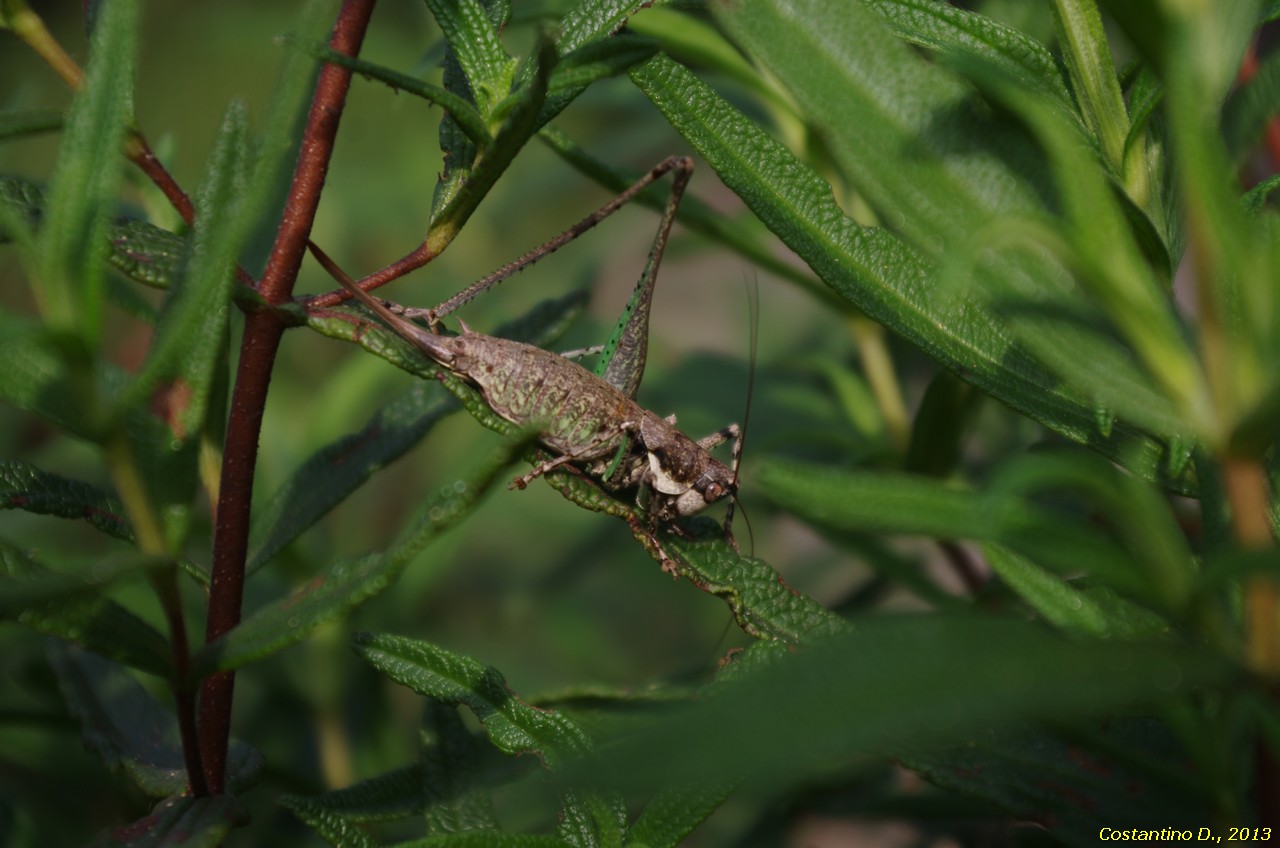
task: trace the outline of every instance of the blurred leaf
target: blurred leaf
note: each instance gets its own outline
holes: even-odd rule
[[[552,767],[569,755],[588,751],[589,743],[584,733],[567,718],[556,712],[532,707],[519,700],[509,689],[501,673],[472,659],[424,642],[386,634],[361,633],[353,635],[353,646],[357,654],[394,681],[424,696],[433,698],[446,704],[467,706],[483,724],[492,744],[508,755],[534,753]]]
[[[1153,591],[1126,551],[1103,534],[1064,519],[1062,515],[1004,491],[977,494],[927,478],[900,473],[849,471],[815,464],[769,458],[757,466],[755,478],[771,499],[807,520],[834,529],[874,533],[924,535],[939,539],[974,539],[999,542],[1052,569],[1068,574],[1083,568],[1122,589],[1139,592]]]
[[[1224,106],[1222,121],[1222,130],[1231,159],[1238,163],[1254,148],[1262,143],[1264,131],[1268,121],[1280,115],[1280,53],[1272,52],[1263,58],[1254,76],[1234,90]]]
[[[1076,114],[1058,64],[1053,55],[1043,44],[1015,29],[972,11],[932,0],[868,0],[866,5],[883,17],[896,36],[909,42],[954,56],[968,56],[995,63],[1027,88],[1038,92],[1068,114]]]
[[[218,359],[224,355],[228,328],[230,298],[236,261],[249,231],[241,215],[240,202],[247,189],[247,105],[237,100],[228,108],[214,144],[196,200],[196,218],[186,273],[170,286],[152,344],[143,367],[118,402],[121,411],[148,399],[162,408],[172,431],[172,440],[182,443],[201,438]]]
[[[480,746],[477,738],[467,729],[456,707],[431,700],[425,705],[423,726],[424,744],[419,764],[424,815],[427,835],[477,831],[496,832],[500,829],[492,801],[484,787],[485,776],[479,768]]]
[[[691,784],[662,789],[646,806],[627,833],[626,844],[651,848],[677,848],[691,831],[704,820],[727,798],[734,784],[727,781],[719,784],[705,785]]]
[[[341,819],[351,822],[374,822],[401,819],[419,814],[424,808],[426,796],[423,785],[424,765],[419,763],[379,775],[344,788],[331,791],[322,795],[297,799],[310,812],[326,811]],[[281,803],[293,810],[294,796],[282,796]]]
[[[264,506],[256,511],[246,572],[252,574],[294,539],[343,501],[376,471],[398,458],[419,442],[438,421],[458,408],[456,403],[437,400],[430,383],[416,381],[405,394],[380,409],[360,431],[343,437],[313,453]]]
[[[1061,382],[1008,340],[990,319],[955,299],[938,298],[923,260],[885,230],[858,227],[835,205],[830,186],[758,127],[677,64],[659,57],[630,72],[635,82],[748,206],[833,289],[845,296],[868,315],[916,345],[973,384],[1064,435],[1113,457],[1123,455],[1131,468],[1146,476],[1158,476],[1162,446],[1119,422],[1106,436],[1099,432],[1092,406],[1062,388]]]
[[[1188,601],[1196,568],[1191,550],[1162,493],[1097,457],[1063,451],[1052,453],[1046,452],[1022,457],[1001,467],[988,488],[989,496],[1027,495],[1041,491],[1065,492],[1076,491],[1085,495],[1103,521],[1111,527],[1133,563],[1135,583],[1125,580],[1115,584],[1154,600],[1167,610],[1178,614]]]
[[[69,710],[80,722],[86,745],[114,772],[129,777],[146,795],[159,798],[186,792],[188,785],[176,721],[172,713],[160,705],[131,677],[115,663],[78,649],[51,642],[49,655]],[[242,743],[234,742],[228,756],[227,772],[229,787],[233,793],[242,792],[254,783],[263,765],[262,755]]]
[[[1075,586],[1072,582],[1041,568],[1029,560],[998,544],[988,543],[982,547],[988,563],[996,575],[1047,621],[1061,629],[1098,638],[1130,638],[1155,637],[1171,628],[1153,612],[1111,594],[1107,595]]]
[[[1094,0],[1055,0],[1053,7],[1057,36],[1079,110],[1104,153],[1105,159],[1114,171],[1121,172],[1123,164],[1125,139],[1128,133],[1128,116],[1117,78],[1110,47],[1104,31],[1101,16]]]
[[[142,220],[121,218],[108,226],[109,251],[106,259],[117,269],[130,278],[156,288],[169,288],[180,275],[187,251],[185,238]],[[18,221],[37,228],[45,214],[45,194],[38,183],[12,176],[0,176],[0,208],[17,217]],[[0,229],[0,242],[11,236]]]
[[[1061,639],[1038,626],[1015,621],[937,615],[866,619],[855,630],[791,654],[775,655],[772,662],[684,708],[671,712],[601,753],[568,767],[570,773],[598,788],[638,789],[666,784],[673,773],[693,782],[761,776],[776,781],[780,772],[792,779],[868,753],[906,746],[915,751],[952,747],[992,727],[1018,726],[1039,720],[1066,720],[1135,709],[1189,696],[1204,686],[1221,685],[1239,674],[1218,656],[1189,646],[1084,642]]]
[[[1198,790],[1199,780],[1168,730],[1148,718],[1107,719],[1096,731],[1054,735],[1043,731],[1011,732],[1001,728],[980,730],[965,746],[929,754],[902,753],[903,764],[921,773],[930,782],[966,797],[990,800],[1018,820],[1037,823],[1048,830],[1055,842],[1071,846],[1097,846],[1100,823],[1123,819],[1123,829],[1196,830],[1213,817],[1208,800]]]
[[[103,437],[101,423],[92,411],[93,393],[85,387],[90,381],[76,368],[71,366],[66,338],[53,333],[39,322],[0,310],[0,399],[15,407],[32,413],[68,432],[91,441],[100,441]],[[112,366],[99,362],[100,371],[111,372]]]
[[[159,565],[155,558],[135,556],[97,564],[85,574],[65,575],[48,569],[6,541],[0,540],[0,619],[11,618],[40,632],[59,637],[135,668],[166,678],[172,675],[172,653],[167,640],[152,626],[106,596],[105,589],[116,581],[136,576]]]
[[[389,588],[408,564],[440,533],[464,519],[527,443],[526,437],[510,439],[496,451],[479,473],[441,488],[434,497],[428,499],[401,537],[384,551],[352,560],[340,560],[327,568],[303,588],[258,610],[216,641],[206,644],[192,659],[193,674],[198,676],[235,669],[270,655],[307,637],[317,627],[340,617]]]
[[[64,115],[63,110],[46,108],[44,109],[12,110],[0,111],[0,140],[4,140],[59,130],[63,127]]]
[[[124,515],[123,507],[113,495],[81,481],[44,471],[31,464],[15,460],[0,460],[0,509],[19,509],[29,512],[71,519],[81,519],[110,536],[125,541],[133,541],[133,534]]]
[[[566,104],[593,83],[622,74],[631,67],[652,57],[658,49],[653,42],[633,36],[617,35],[605,40],[592,42],[562,57],[551,75],[548,85],[548,105],[544,107],[545,121],[562,110]]]
[[[93,848],[219,848],[234,828],[243,826],[249,822],[249,813],[242,801],[232,795],[220,795],[215,797],[197,798],[186,796],[169,798],[160,803],[149,815],[132,824],[104,834],[92,843]]]
[[[925,393],[913,422],[910,440],[903,466],[906,471],[944,478],[951,474],[961,459],[962,438],[982,397],[957,377],[947,372],[941,372],[932,379]]]
[[[100,325],[109,219],[123,167],[121,150],[131,116],[138,15],[136,0],[121,0],[106,5],[94,28],[84,86],[71,105],[48,195],[48,203],[40,236],[40,287],[36,292],[45,320],[53,329],[75,335],[89,352],[96,347]]]
[[[1072,124],[1034,95],[997,76],[993,68],[975,66],[966,69],[988,91],[1025,119],[1048,154],[1065,209],[1063,233],[1073,250],[1068,264],[1078,268],[1075,278],[1085,286],[1155,380],[1161,392],[1175,403],[1180,418],[1186,422],[1180,429],[1198,434],[1211,432],[1209,411],[1201,374],[1166,291],[1130,232],[1123,204],[1117,201],[1108,174],[1099,166],[1096,151]],[[1067,346],[1063,346],[1060,356],[1066,357]],[[1159,432],[1166,437],[1177,430]]]

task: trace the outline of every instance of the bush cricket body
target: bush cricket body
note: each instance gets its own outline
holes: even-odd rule
[[[539,441],[554,456],[512,481],[512,487],[523,489],[532,479],[572,462],[611,493],[635,490],[649,523],[643,530],[659,550],[665,570],[671,563],[654,534],[659,530],[679,530],[675,520],[695,514],[727,496],[730,500],[724,523],[725,538],[734,545],[731,529],[742,445],[741,429],[734,423],[698,441],[676,429],[675,416],[663,417],[642,407],[633,399],[645,367],[650,306],[658,268],[681,195],[692,168],[691,160],[672,157],[655,167],[637,183],[573,227],[432,309],[405,312],[425,316],[429,327],[418,325],[361,289],[318,251],[313,251],[333,276],[393,331],[444,368],[475,386],[494,413],[520,427],[534,427]],[[461,332],[453,337],[439,333],[439,319],[492,286],[590,229],[669,170],[675,170],[674,184],[642,276],[594,373],[568,358],[528,344],[477,333],[460,321]],[[714,446],[733,440],[731,465],[726,465],[709,452]]]

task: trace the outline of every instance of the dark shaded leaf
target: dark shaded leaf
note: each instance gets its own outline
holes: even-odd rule
[[[70,711],[80,721],[86,744],[114,772],[126,776],[148,795],[159,798],[187,792],[188,782],[174,715],[157,702],[117,664],[87,652],[54,643],[50,645],[49,656]],[[263,765],[262,755],[242,743],[233,742],[227,765],[228,783],[234,793],[242,792],[254,783]]]

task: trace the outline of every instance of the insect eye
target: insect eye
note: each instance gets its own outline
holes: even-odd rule
[[[713,501],[719,499],[723,493],[722,487],[717,483],[711,482],[713,483],[708,484],[704,490],[704,498],[709,501]]]

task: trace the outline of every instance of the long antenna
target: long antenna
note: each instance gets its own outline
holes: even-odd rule
[[[743,455],[753,397],[758,345],[760,308],[758,279],[754,276],[748,279],[744,274],[744,284],[747,288],[750,332],[749,370],[744,413],[732,461],[733,483],[732,496],[726,514],[723,527],[727,538],[732,538],[732,523],[735,505],[741,509],[747,526],[752,556],[754,552],[754,537],[749,517],[737,494],[737,486],[742,455]]]

